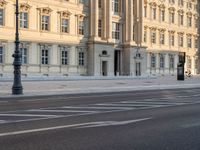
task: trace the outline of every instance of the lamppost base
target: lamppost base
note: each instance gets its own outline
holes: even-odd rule
[[[15,95],[23,95],[23,87],[12,87],[12,94]]]

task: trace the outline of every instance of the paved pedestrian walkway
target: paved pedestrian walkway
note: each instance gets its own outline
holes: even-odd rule
[[[22,80],[23,88],[24,88],[24,92],[23,96],[29,96],[50,95],[65,94],[88,93],[113,92],[128,91],[142,90],[165,89],[187,88],[200,87],[200,76],[194,76],[191,78],[186,78],[185,81],[177,81],[176,76],[162,76],[160,77],[155,77],[133,78],[129,77],[111,78],[107,77],[103,78],[81,78],[79,77],[68,80],[46,80],[48,79],[42,80]],[[11,93],[12,85],[13,84],[11,80],[7,80],[5,81],[1,80],[0,83],[0,97],[14,97]]]

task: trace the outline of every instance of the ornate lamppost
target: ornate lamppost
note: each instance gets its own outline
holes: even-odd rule
[[[12,90],[12,94],[15,95],[19,95],[23,94],[23,89],[21,81],[21,63],[22,65],[21,58],[21,53],[19,49],[19,43],[20,45],[19,36],[19,26],[18,28],[19,24],[19,5],[18,0],[16,0],[16,26],[15,43],[15,50],[13,55],[14,59],[13,65],[14,67],[14,78]]]

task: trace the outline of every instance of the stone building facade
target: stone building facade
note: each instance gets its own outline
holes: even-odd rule
[[[41,0],[43,1],[35,0],[19,0],[20,8],[20,43],[21,41],[20,47],[22,54],[22,76],[50,76],[52,75],[57,76],[80,75],[85,75],[87,71],[87,49],[89,17],[88,4],[78,0]],[[13,60],[12,55],[14,51],[15,27],[15,8],[14,6],[15,0],[0,0],[0,23],[0,76],[8,76],[12,74],[13,67],[12,64]]]
[[[186,52],[186,63],[185,68],[195,74],[197,73],[198,61],[198,22],[199,14],[197,10],[197,0],[41,0],[19,0],[20,6],[20,47],[22,54],[22,76],[77,76],[81,75],[100,76],[116,76],[125,75],[132,76],[176,74],[179,52]],[[15,27],[15,8],[14,6],[15,0],[0,0],[0,76],[11,76],[13,71],[12,61],[13,62],[12,55],[14,51]]]

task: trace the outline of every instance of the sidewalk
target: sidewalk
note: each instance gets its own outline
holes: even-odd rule
[[[176,76],[164,76],[162,77],[156,77],[134,78],[129,78],[131,77],[123,78],[96,78],[98,79],[92,78],[94,79],[80,78],[75,78],[72,80],[66,80],[60,81],[56,80],[42,81],[29,81],[31,80],[22,81],[23,86],[24,90],[24,95],[21,96],[29,96],[52,95],[66,94],[87,93],[91,93],[112,92],[129,91],[144,90],[165,89],[188,88],[200,87],[200,76],[195,76],[191,78],[186,78],[185,81],[177,81]],[[0,81],[0,98],[9,97],[14,97],[11,93],[12,85],[12,81],[8,80],[10,81]]]

